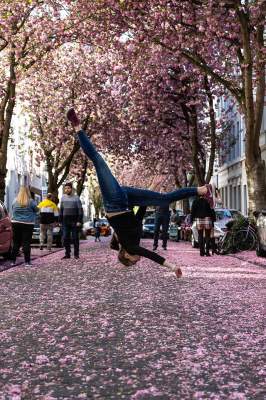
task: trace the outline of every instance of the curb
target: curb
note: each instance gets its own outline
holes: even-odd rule
[[[234,255],[229,255],[232,257],[240,260],[247,263],[257,266],[261,267],[266,268],[266,265],[257,261],[250,261],[238,256]]]

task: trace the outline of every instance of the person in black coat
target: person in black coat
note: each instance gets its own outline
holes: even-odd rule
[[[213,224],[215,219],[214,215],[215,215],[214,211],[211,207],[207,199],[202,196],[198,197],[200,198],[195,199],[192,205],[192,209],[191,213],[192,223],[196,220],[196,225],[198,232],[198,238],[200,250],[200,255],[202,256],[207,255],[205,256],[210,256],[209,249],[210,251],[210,246],[211,232],[213,228]]]
[[[153,250],[156,250],[158,246],[159,235],[160,233],[160,229],[162,226],[162,242],[163,240],[162,246],[164,250],[167,250],[168,231],[169,227],[170,219],[170,214],[169,205],[165,206],[156,207],[155,217],[155,221],[154,236]]]

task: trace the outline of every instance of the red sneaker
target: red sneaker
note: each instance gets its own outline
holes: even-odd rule
[[[80,122],[74,109],[75,108],[72,108],[68,110],[66,115],[68,120],[70,121],[73,126],[77,126],[81,123]]]
[[[213,188],[211,184],[206,184],[207,192],[205,196],[204,195],[205,199],[209,202],[211,208],[214,208],[215,203],[214,200]]]
[[[181,268],[177,268],[177,271],[176,269],[175,274],[177,278],[181,278],[182,277],[182,273]]]

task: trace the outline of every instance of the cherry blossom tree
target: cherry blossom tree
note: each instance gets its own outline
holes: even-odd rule
[[[118,59],[114,58],[114,75],[112,85],[112,92],[116,102],[124,132],[118,131],[107,137],[109,149],[119,155],[128,154],[132,157],[141,159],[146,168],[158,173],[170,174],[176,177],[176,184],[184,184],[184,171],[194,170],[197,183],[203,184],[211,179],[217,141],[213,99],[216,88],[206,76],[201,79],[196,78],[194,67],[188,64],[180,64],[180,60],[164,49],[152,46],[146,49],[147,55],[144,59],[139,48],[130,44],[123,48],[125,55],[120,48]],[[208,161],[206,157],[209,148],[211,153]]]
[[[11,1],[0,1],[0,8],[0,88],[0,197],[3,201],[5,190],[6,162],[7,158],[7,148],[12,118],[16,100],[16,94],[17,86],[21,81],[26,73],[29,73],[30,69],[38,64],[44,55],[61,45],[67,36],[70,29],[69,23],[64,12],[64,8],[67,2],[61,1],[48,0],[45,2],[38,0],[13,0]]]
[[[105,86],[108,76],[108,67],[105,61],[97,51],[92,51],[75,45],[67,44],[57,51],[44,58],[42,62],[21,85],[19,96],[31,121],[31,135],[39,152],[39,158],[45,161],[48,174],[48,190],[57,193],[58,189],[68,176],[79,181],[78,188],[80,194],[85,179],[87,162],[79,148],[79,144],[75,137],[73,129],[66,121],[66,110],[74,106],[83,119],[83,129],[89,129],[92,136],[99,130],[100,123],[97,112],[102,102],[106,104]]]
[[[262,159],[259,141],[262,124],[265,90],[265,2],[261,0],[243,1],[243,0],[215,2],[211,0],[173,1],[163,0],[156,2],[151,0],[135,2],[131,0],[125,1],[106,0],[94,5],[98,13],[98,19],[105,31],[104,40],[108,31],[108,40],[117,43],[123,35],[144,48],[145,42],[151,42],[167,49],[197,67],[198,73],[206,76],[222,86],[235,100],[244,116],[246,128],[246,167],[247,173],[250,211],[263,208],[266,204],[266,193],[265,164]]]

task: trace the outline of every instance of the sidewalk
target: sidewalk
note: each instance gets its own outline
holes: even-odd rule
[[[31,261],[33,262],[38,259],[41,258],[51,255],[55,253],[62,252],[64,251],[64,247],[58,248],[60,247],[52,247],[52,249],[50,252],[45,246],[41,251],[39,245],[35,244],[33,244],[31,250]],[[10,267],[11,260],[5,260],[0,258],[0,272],[2,272],[11,268],[16,268],[14,267]],[[24,258],[22,250],[21,250],[19,255],[17,258],[16,262],[16,266],[19,266],[24,264]],[[87,242],[86,240],[82,240],[81,242],[80,240],[80,244],[82,247],[82,244]]]
[[[31,254],[31,260],[33,261],[37,259],[38,258],[46,256],[46,255],[55,253],[62,250],[61,248],[57,248],[53,247],[51,251],[48,251],[45,247],[42,251],[39,249],[39,245],[38,247],[32,247]],[[10,268],[14,268],[12,267],[10,267],[11,260],[5,260],[0,258],[0,272],[2,272]],[[23,253],[21,250],[20,253],[18,257],[17,256],[16,265],[18,266],[24,264],[24,258]]]

